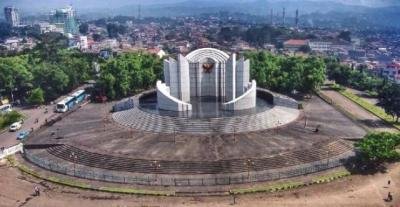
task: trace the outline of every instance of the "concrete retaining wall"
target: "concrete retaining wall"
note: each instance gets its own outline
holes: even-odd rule
[[[182,101],[170,95],[169,87],[168,87],[160,81],[158,81],[157,84],[157,91],[158,107],[163,110],[178,111],[188,111],[192,110],[192,105]]]

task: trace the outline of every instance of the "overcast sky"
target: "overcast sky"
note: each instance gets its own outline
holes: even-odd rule
[[[51,9],[63,7],[67,5],[71,5],[77,10],[81,12],[95,11],[101,9],[112,10],[122,8],[129,5],[135,5],[140,4],[144,6],[147,4],[171,4],[184,1],[189,2],[193,1],[191,0],[0,0],[0,8],[7,6],[16,6],[22,11],[26,13],[47,12],[51,10]],[[359,5],[373,7],[380,6],[387,6],[400,5],[400,0],[331,0],[330,1],[344,4]],[[211,3],[218,2],[225,2],[229,3],[236,2],[247,2],[256,1],[261,2],[265,1],[267,4],[267,1],[272,2],[280,2],[285,1],[286,3],[289,1],[303,2],[306,0],[193,0],[194,1],[206,1]],[[307,0],[308,1],[313,1],[326,2],[330,0]],[[196,6],[195,2],[193,5]]]

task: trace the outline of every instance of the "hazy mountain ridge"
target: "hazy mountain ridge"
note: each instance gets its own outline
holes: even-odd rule
[[[300,7],[304,13],[314,12],[319,5],[322,5],[318,8],[325,10],[329,8],[345,9],[350,6],[374,7],[383,6],[391,6],[400,5],[400,1],[396,0],[314,0],[234,0],[110,0],[112,1],[106,0],[0,0],[0,7],[11,5],[13,5],[19,8],[27,14],[31,14],[37,12],[46,12],[54,8],[63,7],[70,4],[74,6],[79,12],[107,12],[111,11],[118,14],[119,10],[128,7],[137,7],[138,3],[144,7],[157,5],[158,7],[162,7],[166,5],[173,7],[196,6],[207,6],[211,8],[220,7],[231,7],[231,5],[238,5],[249,6],[249,8],[240,8],[250,10],[256,8],[261,5],[261,6],[269,4],[274,8],[280,8],[285,7],[289,8],[296,7]]]
[[[26,16],[39,13],[44,14],[48,13],[51,9],[62,7],[71,3],[77,11],[79,16],[83,16],[86,18],[92,18],[108,17],[117,15],[134,16],[138,16],[138,5],[141,4],[141,15],[157,17],[166,16],[183,16],[198,15],[206,13],[216,13],[221,11],[234,13],[237,12],[263,16],[268,19],[272,8],[275,19],[281,18],[284,6],[286,10],[286,15],[289,19],[295,15],[295,10],[299,9],[302,24],[307,23],[308,26],[317,25],[315,26],[324,25],[328,23],[332,25],[351,27],[352,25],[369,27],[393,27],[400,28],[400,1],[394,0],[332,0],[328,1],[322,0],[145,0],[114,0],[110,1],[90,0],[27,0],[1,0],[0,6],[13,5],[21,9],[22,16]]]

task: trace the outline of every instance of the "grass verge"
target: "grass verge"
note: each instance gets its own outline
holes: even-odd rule
[[[140,195],[163,196],[174,196],[175,192],[166,191],[162,191],[144,190],[130,188],[110,187],[98,187],[92,186],[88,184],[74,180],[61,178],[52,176],[46,176],[41,174],[22,164],[17,162],[13,156],[9,156],[5,159],[7,159],[11,166],[18,168],[22,172],[30,175],[37,178],[51,182],[57,184],[80,189],[98,191],[103,192],[114,193],[129,194]]]
[[[18,168],[22,173],[25,173],[37,178],[61,185],[80,189],[111,193],[127,194],[138,195],[161,196],[176,196],[175,192],[171,191],[161,191],[145,190],[129,188],[109,187],[97,187],[81,182],[75,180],[65,179],[57,177],[43,175],[20,163],[17,162],[13,156],[9,156],[5,158],[7,159],[11,166]],[[335,180],[339,179],[343,177],[351,175],[350,171],[345,170],[341,170],[336,172],[316,177],[309,181],[305,182],[294,182],[296,181],[278,183],[265,186],[260,186],[248,188],[243,188],[233,189],[229,191],[229,194],[234,195],[254,193],[267,193],[280,192],[303,187],[311,185],[318,184],[328,183]]]
[[[295,189],[311,185],[317,184],[328,183],[343,177],[351,175],[350,171],[345,170],[341,170],[343,171],[339,171],[318,177],[315,178],[310,181],[306,182],[291,182],[281,183],[265,186],[253,187],[249,188],[237,189],[230,190],[230,194],[236,195],[241,194],[255,193],[268,192],[280,192],[288,190]]]

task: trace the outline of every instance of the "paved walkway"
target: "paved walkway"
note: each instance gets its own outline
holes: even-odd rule
[[[339,106],[345,110],[353,116],[363,125],[371,131],[381,131],[398,132],[398,130],[393,127],[382,120],[378,117],[369,112],[363,108],[342,95],[336,91],[332,90],[321,90],[321,94],[322,93],[332,99],[335,104]]]

